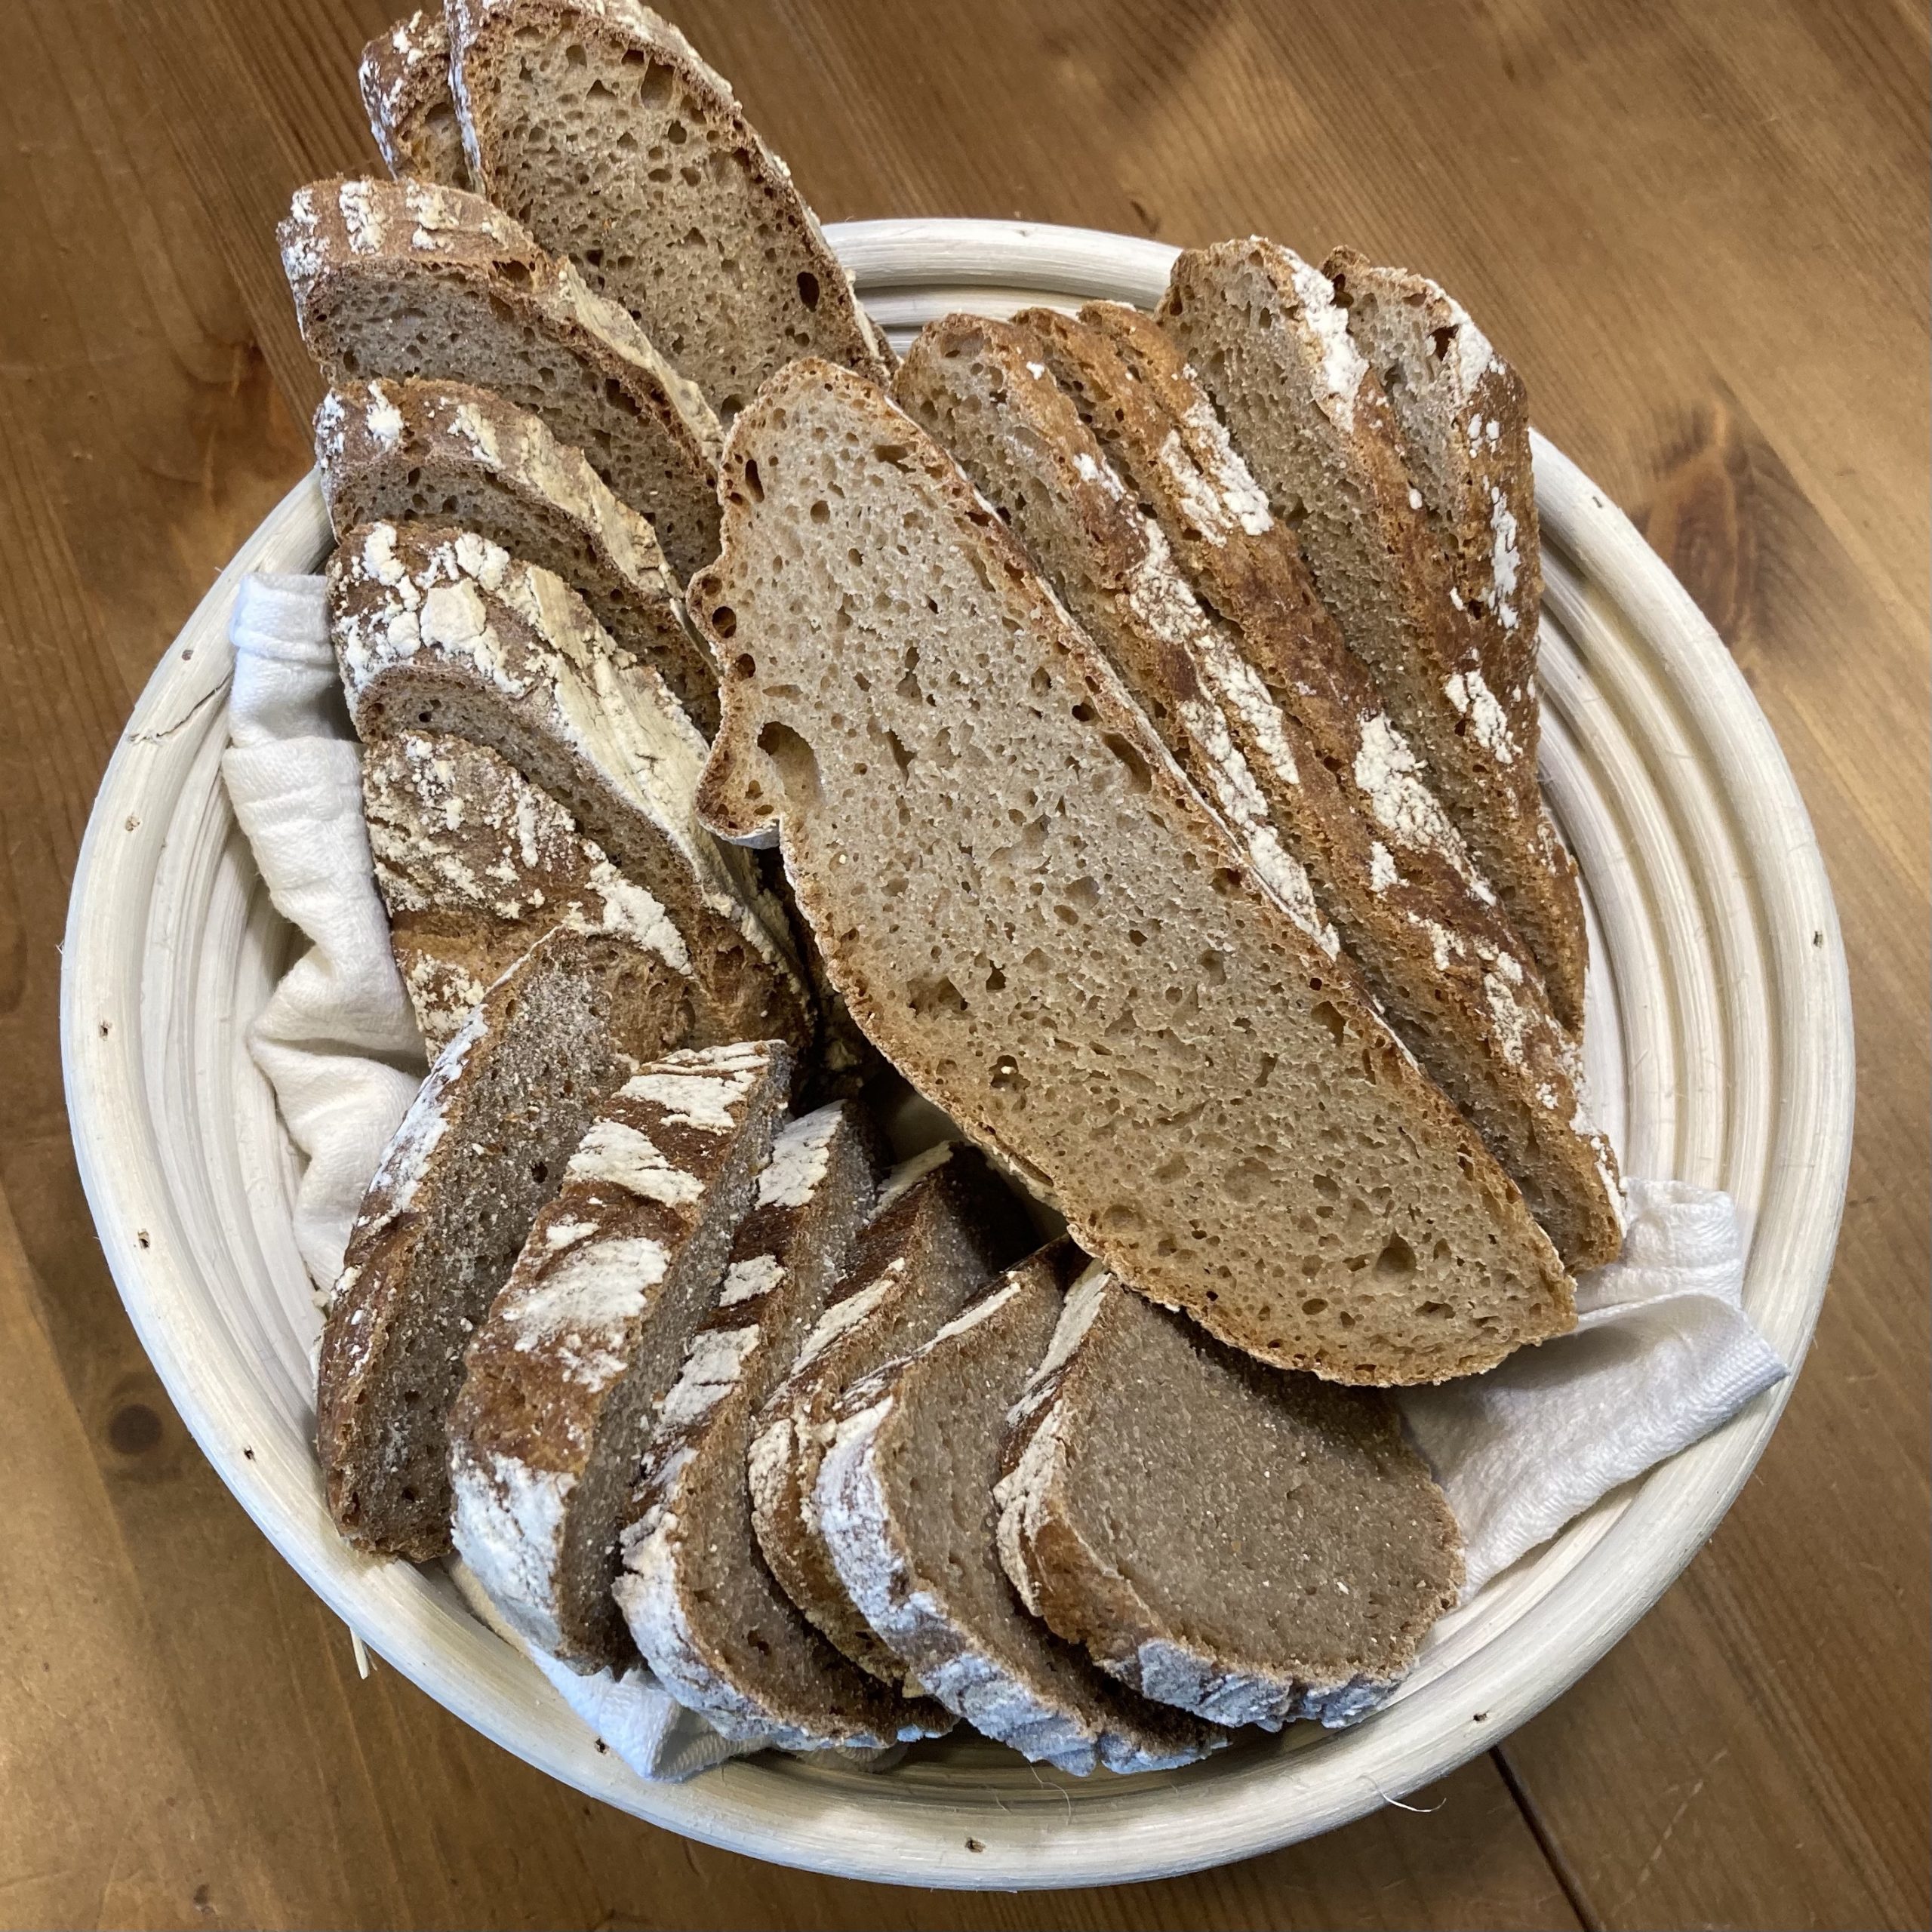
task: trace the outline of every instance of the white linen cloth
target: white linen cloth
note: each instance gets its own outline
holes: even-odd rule
[[[274,902],[313,943],[281,982],[250,1041],[310,1167],[297,1204],[298,1237],[316,1281],[332,1283],[356,1204],[421,1075],[420,1044],[387,946],[386,923],[371,881],[356,750],[336,685],[320,578],[245,580],[231,629],[237,657],[224,776]],[[1579,1278],[1577,1331],[1515,1355],[1489,1374],[1399,1396],[1406,1426],[1441,1481],[1466,1539],[1467,1595],[1615,1487],[1715,1428],[1789,1372],[1741,1309],[1743,1247],[1730,1198],[1681,1182],[1632,1180],[1626,1251],[1619,1262]],[[668,1697],[646,1672],[584,1678],[540,1656],[534,1660],[580,1716],[640,1776],[677,1779],[756,1746],[732,1746]]]

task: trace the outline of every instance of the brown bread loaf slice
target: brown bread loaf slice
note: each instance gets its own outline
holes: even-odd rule
[[[1043,309],[1022,315],[1021,368],[1005,370],[1011,414],[1057,436],[1050,447],[1074,455],[1081,494],[1098,497],[1109,459],[1149,512],[1257,688],[1232,685],[1225,713],[1266,800],[1271,825],[1309,873],[1318,905],[1333,920],[1398,1034],[1484,1137],[1572,1270],[1608,1262],[1621,1245],[1620,1199],[1613,1153],[1582,1105],[1575,1042],[1555,1017],[1535,961],[1505,919],[1363,667],[1317,598],[1291,530],[1276,519],[1174,344],[1149,315],[1116,304],[1092,304],[1075,318]],[[1077,443],[1027,374],[1043,360],[1094,439]]]
[[[817,1531],[814,1484],[829,1436],[832,1404],[852,1380],[923,1343],[977,1296],[991,1276],[1033,1246],[1032,1229],[1023,1209],[977,1150],[958,1143],[944,1143],[894,1170],[881,1193],[878,1210],[862,1237],[853,1268],[803,1343],[791,1371],[761,1411],[747,1457],[753,1527],[762,1553],[779,1585],[814,1626],[848,1658],[912,1695],[918,1691],[847,1597]]]
[[[469,1335],[508,1275],[537,1212],[560,1184],[565,1164],[603,1095],[671,1043],[685,1011],[681,982],[653,955],[614,937],[558,931],[547,937],[494,986],[440,1054],[374,1177],[352,1230],[325,1327],[318,1374],[317,1438],[330,1513],[346,1538],[369,1551],[427,1560],[450,1549],[447,1421]]]
[[[380,523],[353,530],[330,561],[331,626],[351,716],[365,743],[403,731],[424,731],[460,737],[494,750],[561,805],[623,874],[648,891],[686,941],[701,998],[724,1020],[728,1037],[805,1040],[810,1032],[810,1002],[777,939],[785,915],[758,888],[746,854],[722,848],[695,822],[694,795],[706,747],[656,672],[615,650],[580,599],[551,572],[518,561],[474,534],[426,526]]]
[[[577,450],[559,443],[541,419],[485,391],[456,383],[377,379],[331,390],[314,420],[317,466],[337,534],[374,521],[431,522],[475,531],[527,561],[552,571],[577,590],[617,645],[658,671],[707,738],[717,723],[716,669],[684,623],[682,589],[669,571],[650,524],[615,497]]]
[[[875,389],[825,364],[798,363],[772,380],[733,426],[724,463],[725,554],[692,585],[691,609],[725,657],[722,725],[700,792],[706,822],[736,837],[780,826],[789,871],[832,976],[867,1034],[920,1090],[1059,1201],[1075,1238],[1134,1284],[1272,1361],[1355,1381],[1418,1381],[1470,1372],[1574,1322],[1571,1284],[1515,1187],[1331,958],[1260,887],[1240,851],[1186,782],[1098,649],[1068,618],[955,463]]]
[[[736,1232],[749,1210],[791,1081],[789,1051],[781,1042],[743,1043],[669,1055],[634,1073],[599,1109],[466,1352],[465,1377],[449,1420],[454,1546],[506,1620],[539,1648],[583,1672],[623,1666],[635,1652],[611,1591],[620,1566],[620,1540],[658,1414],[699,1325],[715,1304]]]
[[[1392,1693],[1430,1627],[1454,1603],[1463,1571],[1457,1526],[1386,1397],[1264,1367],[1131,1294],[1096,1266],[1070,1294],[1053,1343],[1016,1411],[998,1492],[1000,1549],[1008,1574],[1031,1610],[1124,1684],[1218,1723],[1277,1728],[1301,1718],[1337,1726],[1355,1721]]]
[[[620,874],[595,843],[583,837],[567,812],[493,750],[445,734],[404,731],[364,747],[362,789],[376,878],[389,915],[392,946],[431,1057],[439,1052],[494,981],[547,932],[558,926],[620,937],[655,957],[664,968],[668,992],[681,980],[685,1016],[667,1044],[715,1044],[732,1037],[737,1015],[706,1000],[693,979],[690,949],[660,904],[646,890]]]
[[[758,1411],[846,1272],[878,1189],[872,1130],[850,1102],[832,1103],[780,1130],[751,1212],[740,1229],[718,1304],[700,1328],[677,1382],[664,1402],[623,1540],[624,1566],[615,1593],[640,1651],[669,1692],[731,1738],[766,1738],[788,1749],[878,1748],[948,1729],[949,1714],[928,1700],[903,1700],[836,1651],[797,1611],[764,1564],[752,1526],[746,1457]]]
[[[412,177],[464,189],[472,185],[449,84],[449,36],[441,6],[418,9],[365,45],[358,69],[360,91],[374,140],[393,177]]]
[[[332,386],[367,377],[429,377],[475,384],[543,418],[561,443],[578,448],[618,497],[651,521],[669,563],[681,579],[716,553],[715,463],[720,429],[701,395],[666,361],[625,310],[589,291],[571,265],[548,256],[519,225],[476,195],[420,180],[328,180],[297,189],[277,234],[303,339]]]
[[[834,1438],[818,1472],[816,1494],[820,1532],[845,1591],[910,1677],[988,1737],[1075,1775],[1168,1768],[1195,1760],[1227,1742],[1220,1730],[1143,1700],[1101,1673],[1024,1611],[999,1564],[995,1496],[1008,1411],[1053,1338],[1066,1287],[1085,1260],[1070,1241],[1060,1241],[1011,1269],[989,1293],[912,1352],[854,1383],[833,1411]]]
[[[591,286],[624,306],[727,421],[775,369],[801,354],[822,356],[884,383],[891,358],[786,168],[749,125],[725,81],[700,58],[678,29],[634,0],[453,0],[454,87],[476,180],[491,200],[526,224],[546,248],[572,260]]]
[[[1195,369],[1276,516],[1294,524],[1317,586],[1351,647],[1374,673],[1392,716],[1429,770],[1435,788],[1543,974],[1557,1017],[1574,1031],[1582,1026],[1586,943],[1575,872],[1537,797],[1534,758],[1512,740],[1506,714],[1482,675],[1478,627],[1460,601],[1450,560],[1410,473],[1398,426],[1380,381],[1349,337],[1346,317],[1321,273],[1275,243],[1253,238],[1183,253],[1174,268],[1160,317]]]

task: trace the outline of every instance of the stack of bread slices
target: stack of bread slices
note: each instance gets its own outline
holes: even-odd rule
[[[1157,315],[1112,305],[934,322],[895,361],[784,168],[683,35],[635,0],[450,0],[371,44],[361,89],[392,179],[334,179],[299,191],[280,238],[304,337],[329,383],[315,435],[333,524],[331,615],[393,946],[433,1064],[365,1201],[325,1321],[317,1430],[330,1510],[360,1547],[423,1561],[457,1552],[525,1640],[582,1672],[636,1664],[731,1738],[872,1749],[958,1723],[1076,1773],[1174,1767],[1219,1748],[1238,1726],[1351,1722],[1389,1697],[1462,1580],[1457,1528],[1384,1392],[1479,1371],[1573,1324],[1572,1272],[1617,1251],[1620,1186],[1580,1091],[1585,941],[1575,873],[1537,790],[1538,542],[1521,385],[1462,309],[1431,281],[1339,251],[1319,269],[1258,238],[1183,254]],[[954,1125],[892,1145],[911,1087]]]

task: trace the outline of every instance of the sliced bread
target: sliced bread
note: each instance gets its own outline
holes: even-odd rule
[[[617,646],[657,669],[707,738],[717,725],[716,669],[685,625],[681,588],[669,571],[651,525],[614,496],[577,449],[559,443],[541,419],[485,391],[450,382],[377,379],[331,390],[314,420],[317,466],[337,534],[377,520],[445,524],[473,531],[570,583]]]
[[[848,1658],[912,1695],[919,1690],[847,1597],[818,1532],[814,1491],[836,1399],[852,1380],[923,1343],[979,1294],[991,1276],[1033,1246],[1032,1229],[1022,1208],[977,1150],[958,1143],[943,1143],[894,1171],[861,1240],[851,1271],[808,1334],[786,1378],[771,1395],[758,1417],[747,1457],[752,1522],[761,1549],[777,1583],[814,1627]]]
[[[589,291],[572,266],[547,255],[520,226],[476,195],[420,180],[330,180],[297,189],[278,236],[303,338],[332,386],[371,377],[430,377],[475,384],[543,418],[561,443],[578,448],[615,493],[651,523],[668,561],[681,579],[715,554],[718,514],[713,489],[719,426],[700,393],[668,364],[623,309]]]
[[[780,1131],[751,1213],[739,1230],[718,1305],[699,1330],[678,1381],[665,1401],[623,1540],[624,1565],[615,1593],[640,1651],[669,1693],[730,1737],[763,1737],[789,1749],[877,1748],[947,1729],[948,1714],[928,1701],[903,1700],[836,1651],[797,1611],[765,1565],[752,1527],[746,1457],[757,1413],[846,1272],[878,1187],[872,1130],[851,1103],[836,1103],[789,1123]]]
[[[469,1335],[509,1274],[539,1209],[557,1190],[568,1160],[602,1097],[636,1066],[664,1052],[683,1022],[683,982],[653,955],[614,937],[559,931],[548,936],[493,986],[438,1057],[373,1180],[352,1231],[324,1330],[318,1373],[317,1437],[330,1512],[346,1538],[369,1551],[427,1560],[450,1548],[447,1421]]]
[[[545,247],[573,260],[591,286],[623,306],[727,421],[775,369],[801,354],[822,356],[882,383],[889,378],[891,357],[784,165],[748,124],[727,82],[700,58],[678,29],[635,0],[451,0],[454,83],[475,178],[491,200],[526,223]]]
[[[440,6],[418,9],[365,45],[358,69],[360,91],[374,140],[393,177],[411,177],[465,189],[472,185],[449,84],[449,37],[442,9]]]
[[[1330,957],[1261,888],[1240,851],[1182,775],[1098,649],[1069,619],[955,463],[875,388],[826,365],[800,362],[772,380],[733,426],[722,472],[727,546],[719,565],[693,582],[690,606],[727,663],[721,727],[700,791],[706,821],[737,836],[779,823],[789,872],[834,979],[874,1043],[928,1096],[1058,1201],[1076,1238],[1134,1285],[1271,1361],[1355,1381],[1421,1381],[1470,1372],[1574,1323],[1572,1285],[1513,1185]]]
[[[1409,469],[1400,429],[1381,381],[1350,337],[1346,315],[1323,274],[1276,243],[1253,238],[1183,253],[1175,263],[1160,317],[1199,375],[1275,516],[1294,524],[1318,587],[1352,649],[1374,673],[1391,715],[1428,769],[1434,786],[1543,974],[1557,1016],[1574,1032],[1582,1026],[1586,944],[1575,872],[1537,797],[1534,754],[1514,740],[1503,709],[1481,674],[1479,629],[1463,603],[1449,557]]]
[[[583,1672],[621,1666],[635,1654],[611,1592],[620,1567],[620,1539],[657,1417],[700,1324],[716,1303],[734,1235],[750,1207],[789,1085],[789,1050],[771,1042],[746,1043],[667,1056],[633,1075],[599,1109],[466,1352],[465,1377],[448,1420],[455,1546],[508,1622],[538,1647]]]
[[[851,1600],[912,1678],[986,1736],[1075,1775],[1166,1768],[1192,1761],[1227,1741],[1217,1730],[1140,1698],[1098,1671],[1024,1610],[999,1564],[995,1497],[1008,1410],[1052,1340],[1067,1287],[1086,1259],[1063,1239],[1011,1269],[989,1292],[913,1352],[854,1383],[833,1410],[833,1439],[819,1471],[815,1495],[823,1540]]]
[[[1124,1291],[1096,1266],[1069,1295],[1058,1330],[1016,1413],[998,1492],[998,1544],[1007,1572],[1030,1609],[1124,1684],[1217,1723],[1278,1728],[1300,1718],[1334,1726],[1353,1722],[1390,1695],[1435,1620],[1454,1603],[1463,1572],[1455,1521],[1385,1397],[1263,1367]]]
[[[810,1032],[810,1001],[777,937],[785,915],[758,888],[747,854],[721,848],[694,820],[694,795],[706,744],[655,672],[617,651],[580,599],[555,576],[470,533],[428,526],[377,523],[352,531],[329,562],[331,626],[351,715],[363,741],[417,730],[457,736],[494,749],[562,806],[621,871],[651,894],[688,944],[701,996],[728,1023],[729,1037],[804,1041]]]
[[[1035,310],[1016,318],[1023,334],[1004,370],[1009,414],[1032,423],[1080,466],[1078,492],[1098,497],[1109,460],[1154,518],[1213,618],[1209,650],[1232,651],[1250,681],[1223,675],[1227,724],[1256,775],[1272,827],[1309,873],[1318,906],[1334,922],[1398,1034],[1484,1137],[1572,1269],[1607,1263],[1620,1245],[1620,1210],[1614,1156],[1582,1106],[1573,1038],[1554,1016],[1535,961],[1508,924],[1362,666],[1316,597],[1292,531],[1277,520],[1171,340],[1148,315],[1117,304],[1093,304],[1075,317]],[[1092,435],[1079,443],[1027,374],[1042,360]]]

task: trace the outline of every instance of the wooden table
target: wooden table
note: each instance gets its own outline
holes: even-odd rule
[[[392,1672],[355,1671],[346,1632],[281,1564],[186,1439],[122,1314],[78,1187],[64,1121],[56,1043],[57,948],[68,884],[98,777],[137,691],[199,593],[254,523],[308,463],[305,427],[318,386],[300,349],[271,241],[294,185],[374,164],[352,79],[361,42],[385,23],[386,0],[14,0],[0,60],[0,1462],[13,1517],[0,1560],[0,1921],[10,1924],[1924,1925],[1927,1893],[1927,21],[1902,3],[1115,5],[691,0],[678,9],[828,218],[890,214],[1020,215],[1200,241],[1270,231],[1311,253],[1346,237],[1375,256],[1426,267],[1460,293],[1527,376],[1537,420],[1644,525],[1730,646],[1794,764],[1832,867],[1850,954],[1860,1038],[1859,1135],[1837,1271],[1817,1340],[1782,1429],[1712,1544],[1643,1625],[1540,1718],[1403,1807],[1325,1839],[1218,1873],[1135,1890],[959,1897],[857,1887],[706,1850],[580,1799],[478,1738]]]

